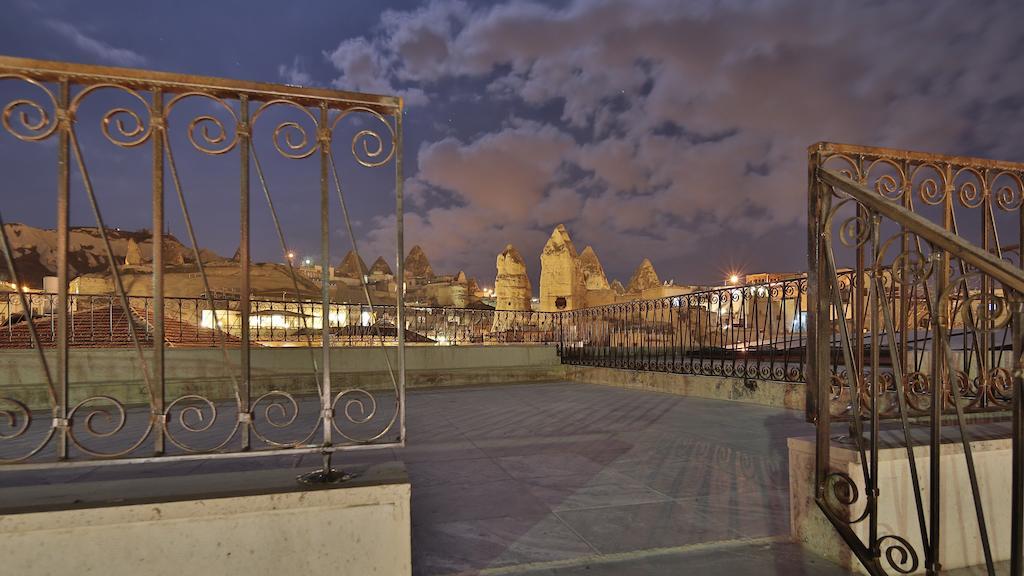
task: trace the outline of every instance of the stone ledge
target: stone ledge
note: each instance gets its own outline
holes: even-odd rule
[[[613,386],[630,389],[638,389],[686,396],[742,402],[787,409],[800,410],[805,408],[805,383],[783,382],[747,378],[708,376],[573,365],[566,365],[565,370],[566,379],[572,381]]]
[[[84,573],[127,574],[215,574],[238,573],[264,575],[312,572],[318,567],[339,566],[360,574],[409,574],[411,570],[410,527],[410,486],[402,463],[387,463],[364,469],[359,477],[345,484],[309,488],[296,483],[296,469],[194,475],[0,489],[0,505],[6,515],[0,517],[0,554],[11,573],[52,574]]]

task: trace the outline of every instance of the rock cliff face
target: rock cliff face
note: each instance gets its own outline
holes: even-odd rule
[[[614,280],[611,284],[610,288],[615,294],[620,295],[625,294],[626,290],[625,288],[619,280]]]
[[[627,293],[635,294],[651,288],[655,288],[660,286],[661,282],[650,260],[645,258],[640,265],[634,272],[626,288]]]
[[[541,310],[547,311],[570,310],[585,307],[586,288],[582,266],[578,254],[564,225],[558,224],[544,247],[541,257],[540,298]]]
[[[410,250],[405,259],[404,266],[404,272],[407,278],[412,278],[428,280],[434,278],[434,273],[427,257],[423,250],[419,245],[415,245]]]
[[[21,282],[36,288],[42,287],[42,277],[57,275],[57,235],[55,230],[38,228],[18,223],[7,223],[3,228],[11,244],[13,256]],[[68,253],[69,275],[72,279],[84,274],[109,272],[109,265],[98,228],[93,227],[74,227],[69,232],[69,249]],[[132,260],[144,264],[151,261],[153,243],[151,234],[146,231],[129,231],[107,228],[107,233],[116,262],[121,265],[125,262],[130,242],[134,242],[138,251],[138,261],[133,254]],[[164,237],[165,253],[165,264],[194,263],[193,251],[173,236],[169,235]],[[216,262],[224,259],[211,251],[202,248],[199,253],[204,262]],[[0,279],[5,279],[10,275],[6,266],[0,265]]]
[[[336,276],[359,279],[368,274],[368,269],[364,261],[354,251],[350,250],[346,255],[335,272]]]
[[[510,243],[497,258],[496,264],[497,272],[495,283],[495,310],[531,310],[532,285],[528,276],[525,262],[521,255]]]
[[[580,254],[579,258],[584,275],[585,283],[587,290],[606,290],[610,288],[608,281],[603,268],[595,252],[591,246],[587,246]]]
[[[369,274],[373,276],[380,275],[378,276],[393,275],[393,272],[388,263],[383,257],[378,257],[369,269]]]

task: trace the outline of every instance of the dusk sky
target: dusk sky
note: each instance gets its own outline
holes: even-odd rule
[[[495,257],[509,241],[521,250],[536,283],[540,250],[554,225],[565,222],[579,250],[592,243],[610,277],[625,281],[644,256],[651,259],[662,278],[685,284],[719,282],[727,270],[794,272],[806,268],[806,147],[822,140],[1024,160],[1024,2],[833,2],[813,0],[746,2],[683,2],[676,0],[477,3],[445,0],[393,3],[374,1],[268,2],[11,1],[0,21],[0,54],[402,95],[406,103],[406,248],[421,243],[438,272],[466,272],[493,286]],[[38,179],[8,162],[19,142],[0,134],[4,220],[53,227],[53,170]],[[391,256],[393,200],[383,190],[376,197],[354,196],[358,231],[367,263],[380,254]],[[230,256],[237,244],[237,228],[218,226],[225,216],[207,208],[197,219],[202,244]],[[317,215],[305,209],[285,212],[285,224],[299,251],[315,251]],[[145,192],[136,209],[112,201],[109,222],[113,225],[145,227],[148,210],[145,168],[136,181]],[[222,178],[227,207],[237,200],[237,181]],[[339,261],[346,246],[339,219],[334,250]],[[272,241],[259,258],[275,259]]]

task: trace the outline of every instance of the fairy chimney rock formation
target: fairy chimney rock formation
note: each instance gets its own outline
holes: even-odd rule
[[[356,279],[360,279],[369,272],[365,263],[355,251],[350,250],[346,255],[335,272],[337,276]]]
[[[468,280],[465,272],[460,270],[455,278],[454,282],[461,284],[468,284]]]
[[[172,246],[164,246],[164,264],[172,266],[181,266],[185,264],[184,251],[174,250]]]
[[[138,244],[133,238],[129,238],[125,256],[124,264],[127,266],[135,266],[142,265],[143,263],[142,253]]]
[[[369,269],[369,275],[374,276],[393,276],[393,272],[386,260],[382,257],[378,257]]]
[[[434,273],[428,259],[423,250],[418,244],[411,248],[405,259],[404,266],[404,273],[406,278],[413,279],[429,280],[433,278]]]
[[[588,245],[579,256],[584,275],[585,283],[587,290],[606,290],[610,288],[609,284],[602,266],[595,252],[592,247]]]
[[[610,287],[613,292],[618,295],[624,295],[626,291],[625,287],[623,285],[620,281],[616,279],[612,282]]]
[[[645,258],[640,265],[634,272],[626,289],[627,293],[637,294],[649,289],[659,287],[661,282],[650,260]]]
[[[532,285],[526,271],[526,264],[520,253],[509,243],[498,256],[496,262],[497,274],[495,282],[495,310],[531,310]]]
[[[579,256],[564,225],[559,224],[554,230],[544,247],[541,258],[540,295],[540,308],[544,311],[570,310],[585,307],[586,287],[583,271]]]

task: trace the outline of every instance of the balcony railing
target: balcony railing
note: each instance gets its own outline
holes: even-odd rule
[[[404,337],[407,344],[452,345],[531,343],[555,345],[561,342],[559,315],[555,313],[442,307],[405,306]],[[129,296],[129,314],[115,295],[69,294],[68,345],[72,347],[130,347],[132,343],[128,323],[132,322],[144,348],[153,347],[154,302],[151,296]],[[164,296],[164,336],[167,346],[177,348],[225,346],[238,349],[242,341],[242,317],[239,297],[183,298]],[[268,346],[320,345],[323,326],[321,302],[249,299],[248,339],[251,345]],[[58,299],[57,294],[0,292],[0,349],[34,348],[28,322],[31,317],[39,344],[46,349],[57,345]],[[328,308],[332,346],[372,346],[397,344],[397,309],[394,305],[332,304]],[[21,297],[32,312],[28,315],[21,307]]]
[[[562,357],[569,364],[743,378],[751,378],[798,382],[804,379],[806,301],[806,279],[795,278],[776,282],[721,288],[659,299],[637,301],[571,311],[561,314],[563,344]]]
[[[940,572],[944,538],[973,544],[976,532],[989,574],[994,574],[992,507],[985,507],[971,443],[979,434],[966,413],[983,412],[1000,433],[1012,438],[1013,470],[991,466],[986,472],[1006,476],[988,480],[993,504],[1011,507],[1011,574],[1024,573],[1024,384],[1021,375],[1024,275],[1019,248],[1024,237],[1024,164],[846,145],[820,144],[810,148],[808,326],[808,417],[817,424],[816,502],[870,574]],[[846,421],[861,471],[854,475],[832,465],[835,420]],[[906,450],[906,472],[893,469],[899,464],[878,461],[885,430]],[[913,486],[907,493],[879,492],[880,478],[908,474]],[[878,521],[884,506],[906,511],[908,531]],[[943,495],[946,490],[967,490],[975,507],[952,510],[956,499]],[[963,513],[955,534],[942,534],[939,521]],[[836,275],[844,263],[853,268],[849,286],[843,286]],[[942,450],[948,440],[960,445],[954,450]],[[992,486],[1009,487],[999,497]],[[915,460],[927,455],[927,465]],[[913,449],[923,443],[928,451]]]
[[[386,371],[384,392],[332,383],[331,348],[336,334],[331,324],[330,270],[332,230],[346,230],[350,248],[359,255],[346,197],[350,187],[394,196],[396,277],[403,278],[402,105],[401,98],[137,70],[0,57],[0,138],[7,139],[0,163],[5,173],[56,185],[52,217],[56,222],[56,295],[40,301],[19,290],[6,300],[8,320],[0,331],[13,344],[19,324],[9,320],[20,312],[25,319],[18,342],[34,348],[49,410],[30,409],[26,389],[13,382],[0,382],[0,463],[57,462],[165,457],[190,458],[251,454],[279,448],[322,453],[404,443],[404,331],[394,332],[395,354],[378,345]],[[288,229],[279,217],[281,204],[315,198],[312,229],[319,231],[320,299],[300,305],[299,316],[320,324],[304,329],[303,340],[323,346],[319,353],[310,348],[308,374],[297,375],[289,388],[255,386],[252,377],[251,350],[275,322],[290,322],[288,310],[266,310],[252,300],[255,276],[251,240],[258,232],[270,239],[295,294],[303,281],[291,264]],[[128,391],[112,385],[109,392],[83,396],[69,383],[69,349],[86,341],[105,339],[132,349],[133,364],[122,369],[140,374],[145,406],[127,405]],[[215,397],[167,388],[165,352],[174,338],[188,343],[210,338],[222,352],[220,364],[228,391]],[[151,218],[152,257],[147,270],[133,274],[133,281],[146,282],[146,299],[126,289],[125,255],[114,252],[108,219],[112,204],[126,202],[124,196],[144,200],[136,212]],[[69,292],[71,220],[94,227],[106,276],[114,283],[107,300],[73,298]],[[168,237],[164,226],[173,210],[186,231],[189,264],[202,286],[205,305],[165,297]],[[209,267],[201,248],[211,233],[237,232],[237,273],[217,289],[239,295],[233,311],[211,288]],[[25,270],[0,219],[0,270],[15,287],[24,286]],[[395,325],[404,325],[404,292],[400,281],[392,311]],[[217,221],[195,219],[217,199]],[[273,225],[253,229],[254,207]],[[379,340],[388,339],[384,327],[375,323],[369,327]],[[218,171],[216,178],[199,178],[197,167]],[[113,201],[107,188],[133,191]],[[8,218],[19,204],[5,202],[1,209]],[[27,192],[5,189],[4,199]],[[371,319],[386,316],[372,307]]]

